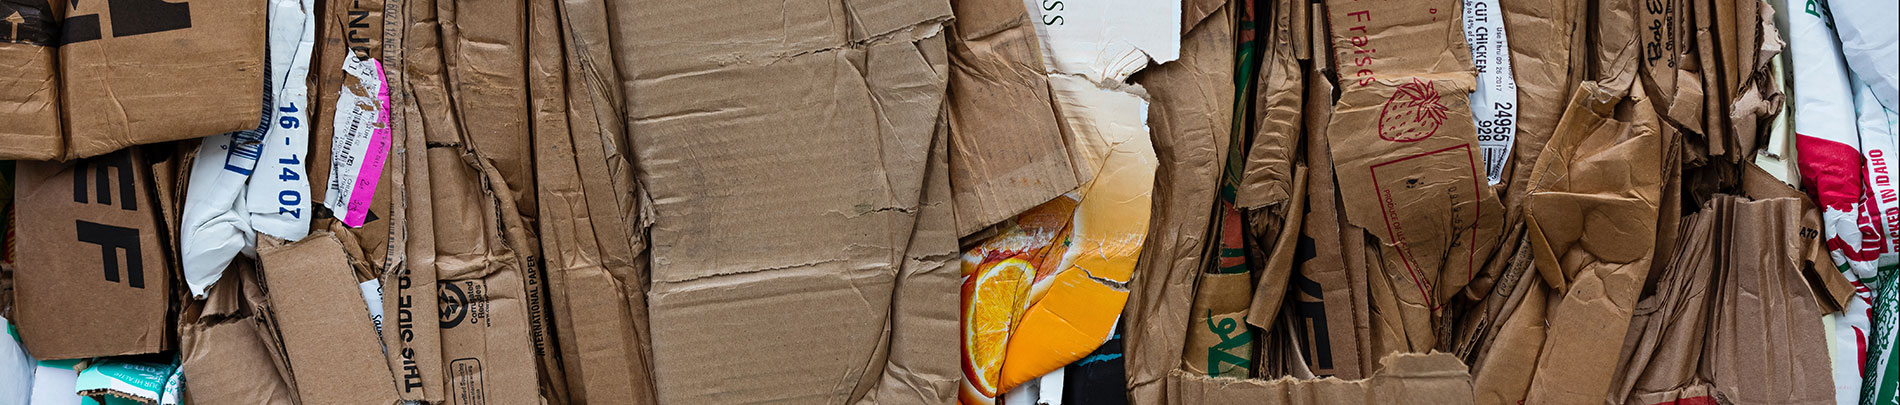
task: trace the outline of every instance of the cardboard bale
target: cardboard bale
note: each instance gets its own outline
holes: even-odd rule
[[[1131,403],[1160,403],[1166,396],[1166,378],[1182,364],[1196,279],[1207,266],[1208,233],[1232,126],[1235,54],[1232,47],[1237,17],[1228,2],[1195,0],[1183,3],[1181,52],[1180,59],[1146,69],[1133,76],[1134,82],[1146,89],[1153,107],[1148,124],[1159,161],[1149,233],[1129,287],[1131,292],[1124,311],[1128,382]]]
[[[0,122],[8,123],[0,131],[0,159],[51,160],[61,158],[64,144],[60,118],[60,93],[57,64],[57,49],[61,18],[66,10],[64,2],[45,0],[0,0],[0,21],[8,22],[8,29],[0,32],[0,69],[10,73],[0,77]]]
[[[136,148],[94,158],[61,163],[19,162],[16,183],[19,247],[15,273],[15,310],[24,344],[35,357],[44,360],[152,353],[171,348],[173,255],[176,248],[158,212],[150,161]]]
[[[702,1],[636,1],[619,3],[614,43],[639,181],[652,197],[650,314],[654,377],[659,403],[741,402],[944,403],[954,397],[957,328],[954,299],[956,235],[946,209],[948,179],[936,174],[945,134],[937,125],[948,66],[942,23],[951,16],[948,2],[832,2],[727,7]]]
[[[368,404],[397,402],[394,386],[376,329],[341,244],[328,233],[317,233],[291,244],[267,239],[259,248],[259,265],[269,301],[268,310],[277,323],[274,332],[280,338],[300,404]]]
[[[951,4],[958,18],[948,26],[951,53],[946,115],[950,129],[951,172],[958,234],[968,235],[1069,192],[1089,177],[1074,157],[1060,127],[1061,121],[1054,109],[1049,80],[1044,76],[1043,51],[1038,44],[1034,23],[1020,0],[958,0]]]
[[[200,137],[263,127],[272,101],[265,95],[268,82],[265,47],[266,3],[240,0],[202,0],[185,3],[148,2],[144,3],[72,2],[64,17],[59,49],[62,112],[68,141],[63,156],[72,158],[96,156],[134,145]]]
[[[1203,377],[1176,370],[1170,375],[1169,382],[1172,387],[1166,404],[1449,404],[1473,403],[1471,377],[1464,364],[1452,355],[1444,353],[1398,353],[1381,358],[1381,368],[1365,379],[1349,379],[1328,378],[1313,380],[1301,380],[1289,377],[1272,380],[1251,380]]]

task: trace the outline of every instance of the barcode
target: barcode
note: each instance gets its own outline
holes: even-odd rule
[[[1501,179],[1502,171],[1508,158],[1505,148],[1484,147],[1486,148],[1481,148],[1483,157],[1485,163],[1487,180],[1492,183],[1498,183]]]

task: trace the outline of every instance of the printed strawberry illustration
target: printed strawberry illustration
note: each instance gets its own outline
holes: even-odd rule
[[[1395,93],[1382,107],[1379,125],[1379,134],[1382,139],[1398,142],[1413,142],[1432,137],[1447,118],[1448,108],[1444,106],[1437,89],[1428,83],[1415,78],[1411,82],[1400,85]]]

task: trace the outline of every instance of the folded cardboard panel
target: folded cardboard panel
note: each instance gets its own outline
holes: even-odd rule
[[[640,227],[639,202],[628,158],[619,87],[612,84],[619,74],[612,58],[606,1],[535,1],[531,4],[530,89],[533,99],[535,184],[539,202],[538,232],[546,262],[550,310],[556,328],[569,402],[652,404],[654,400],[646,338],[644,233]]]
[[[1020,0],[959,0],[951,4],[958,18],[949,26],[951,59],[946,112],[951,135],[950,161],[958,234],[968,235],[1070,191],[1088,178],[1066,141],[1059,126],[1062,122],[1052,104],[1049,80],[1043,76],[1043,50],[1039,47],[1034,24]]]
[[[807,402],[946,402],[953,394],[956,324],[951,295],[908,291],[949,291],[956,275],[943,266],[954,254],[954,235],[938,225],[944,196],[926,193],[932,152],[941,141],[935,117],[941,110],[947,64],[942,23],[949,15],[948,2],[828,2],[734,6],[697,1],[641,2],[619,2],[626,14],[615,37],[640,183],[652,195],[651,280],[647,313],[651,316],[654,378],[660,403],[784,401]]]
[[[59,158],[63,149],[64,138],[61,131],[57,58],[60,13],[67,11],[63,4],[45,0],[9,0],[0,4],[9,27],[8,31],[0,31],[0,69],[10,73],[0,76],[0,122],[8,123],[0,131],[0,159],[50,160]]]
[[[190,377],[185,379],[186,398],[193,403],[289,403],[297,395],[278,365],[279,348],[272,347],[277,341],[265,339],[270,334],[258,320],[258,311],[264,310],[251,304],[262,301],[261,287],[251,260],[239,259],[227,272],[231,277],[224,277],[210,288],[204,301],[189,305],[180,319],[180,371]]]
[[[99,157],[62,163],[19,162],[16,183],[19,247],[15,273],[15,305],[23,341],[30,352],[40,359],[67,359],[114,355],[152,353],[171,348],[171,253],[175,251],[166,228],[159,219],[150,162],[139,149],[129,149]]]
[[[1149,124],[1159,163],[1149,233],[1130,285],[1130,298],[1124,310],[1128,381],[1131,400],[1136,403],[1160,403],[1165,396],[1164,382],[1169,372],[1181,366],[1195,279],[1205,266],[1209,224],[1232,126],[1233,71],[1235,55],[1232,49],[1236,20],[1229,4],[1221,1],[1193,1],[1183,4],[1181,59],[1149,68],[1133,76],[1134,82],[1146,89],[1155,108],[1151,111]]]
[[[408,2],[394,19],[402,28],[401,36],[385,43],[403,50],[390,81],[406,85],[407,91],[391,95],[400,112],[393,119],[404,142],[404,171],[406,234],[409,270],[396,275],[400,295],[434,304],[409,309],[424,314],[432,307],[439,316],[438,322],[428,322],[425,315],[414,325],[417,372],[423,391],[434,399],[430,385],[441,384],[442,399],[451,403],[532,403],[542,398],[537,354],[554,353],[531,323],[533,311],[539,310],[539,272],[530,266],[528,231],[510,189],[485,153],[471,139],[477,128],[468,126],[451,96],[462,87],[480,84],[450,80],[458,55],[446,53],[445,43],[460,40],[442,26],[458,21],[455,9],[430,1]],[[430,333],[440,333],[440,358],[425,353]]]
[[[294,243],[273,246],[268,242],[259,247],[259,265],[269,301],[268,309],[276,322],[276,335],[280,337],[299,401],[306,404],[351,404],[392,403],[396,401],[393,383],[376,329],[341,244],[328,233],[316,233]]]
[[[265,52],[265,2],[236,0],[201,0],[189,2],[72,2],[63,19],[58,62],[67,144],[63,156],[70,158],[95,156],[134,145],[200,137],[262,127],[271,101],[265,95],[268,82]]]

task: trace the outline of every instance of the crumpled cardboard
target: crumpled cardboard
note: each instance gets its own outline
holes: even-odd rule
[[[1311,171],[1303,164],[1294,167],[1290,199],[1285,211],[1286,225],[1281,227],[1271,240],[1259,240],[1259,244],[1267,244],[1268,257],[1254,281],[1254,285],[1249,292],[1251,296],[1247,309],[1246,322],[1267,329],[1272,329],[1261,324],[1277,317],[1282,311],[1286,296],[1291,290],[1290,284],[1295,282],[1295,261],[1312,260],[1314,253],[1311,238],[1302,234],[1302,225],[1305,216],[1310,210],[1307,199],[1311,195],[1307,190]],[[1309,279],[1297,286],[1303,293],[1315,300],[1321,300],[1323,295],[1313,288],[1318,286]],[[1329,184],[1327,192],[1333,191]],[[1323,324],[1324,314],[1320,314]]]
[[[1218,0],[1191,0],[1183,3],[1181,59],[1145,69],[1133,76],[1134,82],[1146,89],[1154,109],[1150,111],[1149,124],[1159,163],[1149,232],[1130,286],[1131,293],[1124,313],[1129,398],[1134,403],[1159,403],[1164,399],[1167,374],[1181,366],[1196,280],[1207,266],[1210,223],[1232,125],[1235,54],[1232,48],[1236,19],[1231,3]]]
[[[1370,344],[1369,339],[1361,339],[1359,326],[1364,308],[1365,289],[1355,285],[1342,237],[1345,233],[1329,149],[1323,146],[1327,143],[1326,124],[1329,120],[1331,87],[1327,80],[1311,80],[1305,104],[1313,113],[1306,117],[1304,153],[1309,170],[1307,175],[1305,212],[1301,215],[1300,236],[1293,249],[1294,273],[1288,277],[1288,288],[1292,298],[1283,304],[1268,301],[1274,294],[1256,288],[1254,301],[1250,309],[1249,319],[1264,319],[1273,307],[1293,319],[1295,340],[1301,341],[1302,361],[1315,376],[1334,376],[1349,380],[1362,378],[1372,370],[1362,366],[1362,344]],[[1307,72],[1309,79],[1323,78],[1318,69]]]
[[[1473,361],[1473,368],[1481,381],[1488,377],[1484,371],[1487,361],[1481,361],[1494,346],[1490,343],[1520,301],[1513,295],[1524,272],[1530,271],[1529,252],[1521,250],[1525,225],[1521,214],[1532,169],[1563,113],[1585,67],[1572,61],[1573,54],[1582,53],[1572,45],[1584,30],[1578,22],[1584,18],[1575,1],[1500,1],[1498,13],[1510,35],[1508,46],[1518,93],[1515,141],[1500,184],[1495,186],[1503,202],[1505,214],[1501,245],[1487,260],[1483,270],[1469,281],[1465,296],[1481,301],[1482,307],[1469,310],[1453,343]],[[1486,384],[1480,383],[1480,399]]]
[[[1177,370],[1168,377],[1171,388],[1166,404],[1459,404],[1473,403],[1471,376],[1464,364],[1453,355],[1435,352],[1430,354],[1412,353],[1393,353],[1381,359],[1379,370],[1364,379],[1349,379],[1328,378],[1313,380],[1301,380],[1290,377],[1266,381],[1205,377]]]
[[[358,289],[354,270],[349,264],[340,242],[328,233],[316,233],[293,244],[267,238],[260,244],[258,265],[268,301],[266,308],[274,322],[273,334],[277,337],[300,404],[386,404],[396,402],[395,385],[386,361],[376,327]]]
[[[651,197],[649,314],[656,393],[660,403],[792,401],[846,403],[944,403],[955,397],[956,353],[955,273],[956,232],[949,208],[946,125],[938,125],[949,64],[944,27],[952,12],[948,2],[833,1],[815,5],[755,4],[750,7],[717,7],[698,1],[624,1],[613,4],[618,29],[612,32],[638,181]]]
[[[197,0],[186,3],[116,3],[101,1],[73,1],[65,12],[58,46],[63,123],[67,141],[61,156],[72,158],[96,156],[134,145],[200,137],[260,127],[271,106],[266,89],[269,84],[265,40],[267,2],[235,0]]]
[[[1240,177],[1235,204],[1238,208],[1249,209],[1259,208],[1285,201],[1293,195],[1293,169],[1305,114],[1303,98],[1306,85],[1304,73],[1299,62],[1295,42],[1307,39],[1295,32],[1294,27],[1305,27],[1310,21],[1296,19],[1296,12],[1307,9],[1307,3],[1289,0],[1273,0],[1263,14],[1267,16],[1261,30],[1265,52],[1257,72],[1253,124],[1250,129],[1253,139],[1247,146],[1244,173],[1235,174]]]
[[[57,50],[60,22],[67,8],[63,1],[39,0],[0,0],[0,16],[8,25],[8,29],[0,32],[0,69],[10,73],[0,77],[0,106],[0,121],[8,124],[0,130],[0,159],[55,160],[61,157],[65,141],[61,127],[60,100],[57,61]]]
[[[1656,221],[1661,198],[1663,149],[1660,119],[1639,88],[1626,99],[1592,81],[1581,86],[1534,170],[1526,208],[1527,235],[1540,277],[1556,299],[1548,311],[1548,334],[1531,379],[1528,401],[1586,401],[1601,397],[1608,389],[1616,359],[1605,354],[1617,350],[1627,330],[1603,325],[1627,325],[1653,258]]]
[[[1458,2],[1445,1],[1423,4],[1412,2],[1335,2],[1328,9],[1341,91],[1331,119],[1328,138],[1347,220],[1378,240],[1377,280],[1375,290],[1388,289],[1396,300],[1377,311],[1384,320],[1375,323],[1392,325],[1403,334],[1402,350],[1420,351],[1437,346],[1436,330],[1445,322],[1443,308],[1476,276],[1498,241],[1504,212],[1494,190],[1485,184],[1482,159],[1468,101],[1475,80],[1457,14]]]
[[[609,18],[603,1],[535,1],[530,4],[529,79],[534,155],[540,241],[546,262],[550,311],[556,328],[569,402],[651,404],[654,400],[647,341],[645,230],[646,207],[626,153],[630,149],[620,111],[624,108],[619,86],[613,84],[620,74],[612,55]]]
[[[1752,201],[1742,197],[1718,196],[1697,213],[1684,219],[1684,236],[1655,295],[1646,296],[1637,306],[1642,313],[1632,322],[1612,400],[1651,404],[1702,396],[1734,403],[1833,403],[1834,392],[1827,346],[1829,329],[1822,324],[1822,315],[1834,309],[1828,299],[1816,296],[1823,286],[1811,284],[1819,277],[1842,278],[1834,269],[1816,266],[1814,251],[1824,251],[1826,246],[1815,243],[1820,218],[1812,205],[1795,196]],[[1695,388],[1705,392],[1683,392]]]
[[[1089,178],[1071,149],[1079,146],[1067,144],[1043,68],[1044,53],[1036,39],[1036,28],[1021,0],[959,0],[950,5],[958,18],[946,27],[950,36],[949,92],[944,96],[951,138],[950,163],[958,235],[967,235],[1064,194]]]
[[[103,156],[60,163],[19,161],[15,192],[18,215],[18,254],[14,276],[15,314],[26,348],[39,359],[46,360],[152,353],[174,347],[171,335],[175,244],[161,216],[153,175],[154,162],[138,147]]]
[[[360,274],[379,275],[400,263],[401,243],[391,244],[396,230],[391,224],[398,214],[392,210],[396,187],[394,176],[402,165],[393,150],[400,147],[400,139],[393,139],[382,150],[381,170],[375,171],[376,179],[367,179],[362,170],[374,154],[366,144],[363,155],[337,151],[336,126],[342,120],[347,130],[349,114],[338,114],[343,109],[365,107],[361,105],[338,105],[343,93],[354,92],[359,97],[354,100],[376,100],[378,95],[368,89],[378,85],[383,86],[383,94],[398,91],[385,79],[380,83],[366,83],[354,75],[345,73],[345,66],[352,63],[374,63],[383,56],[384,2],[379,0],[325,0],[322,9],[325,13],[319,19],[316,57],[311,66],[317,79],[312,97],[316,100],[308,166],[313,210],[311,230],[328,230],[339,239]],[[353,200],[356,189],[373,188],[362,211],[362,222],[352,227],[340,219],[349,215],[347,207],[333,207],[326,203],[330,197],[329,184],[340,177],[358,180],[341,186],[350,187]],[[392,109],[385,105],[372,105],[381,110],[357,113],[370,118],[357,125],[375,125],[377,114],[389,117]],[[347,169],[352,166],[358,169],[355,173],[332,174],[333,166]],[[350,157],[345,165],[337,165],[339,152]],[[355,62],[358,56],[372,62]],[[412,399],[421,399],[421,392],[417,391]]]
[[[263,302],[261,284],[257,279],[253,262],[247,258],[238,260],[222,279],[210,288],[205,299],[190,301],[180,318],[180,372],[190,376],[185,382],[185,396],[191,403],[287,403],[294,400],[295,393],[278,367],[276,353],[270,346],[276,343],[266,339],[269,334],[258,321],[258,311],[265,310],[255,304]]]
[[[546,395],[550,401],[559,401],[561,392],[541,389],[554,386],[559,366],[545,361],[557,354],[540,321],[542,284],[532,256],[535,248],[511,187],[470,132],[480,129],[464,121],[465,114],[449,95],[481,82],[450,79],[468,69],[455,45],[466,39],[445,28],[474,17],[512,11],[478,8],[465,15],[427,0],[405,4],[398,15],[384,15],[401,35],[385,38],[385,49],[396,48],[402,56],[385,59],[390,81],[405,90],[392,93],[394,133],[406,143],[396,154],[406,160],[401,184],[408,192],[398,205],[403,207],[408,268],[384,283],[397,286],[398,328],[403,310],[424,315],[409,327],[414,336],[398,334],[414,356],[402,360],[417,362],[413,370],[398,375],[404,386],[419,388],[433,400],[432,385],[439,384],[442,399],[453,403],[488,401],[500,403],[532,403]],[[440,334],[440,357],[431,359],[427,348],[431,332]],[[402,302],[421,304],[410,308],[400,308]],[[428,322],[428,313],[438,314],[436,322]]]

